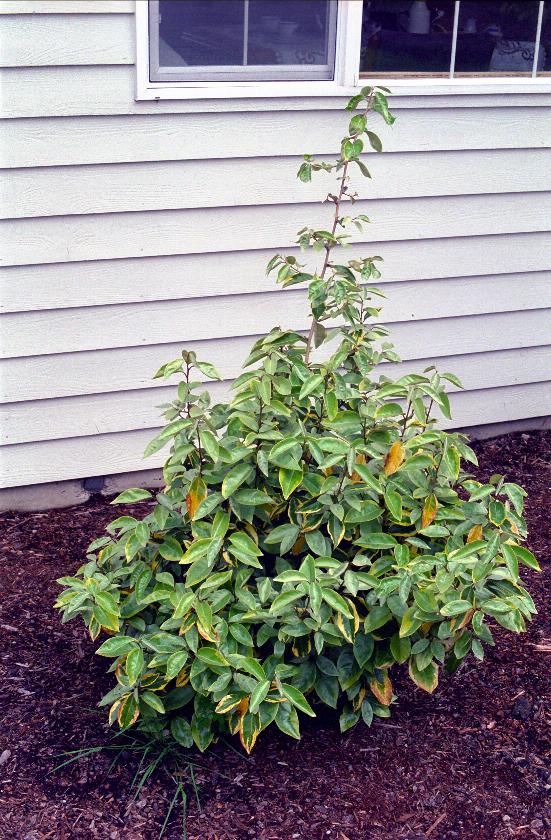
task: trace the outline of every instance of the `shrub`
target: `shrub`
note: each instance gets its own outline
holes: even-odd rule
[[[220,732],[237,733],[249,753],[261,731],[273,723],[292,738],[299,738],[299,713],[314,716],[319,702],[340,710],[340,729],[389,715],[394,696],[390,669],[406,663],[412,680],[429,693],[436,688],[442,664],[451,672],[470,654],[482,660],[484,644],[494,645],[487,616],[513,632],[521,632],[536,609],[519,576],[519,565],[537,568],[535,557],[524,547],[523,489],[496,475],[483,485],[462,471],[462,461],[477,463],[464,435],[438,430],[432,410],[450,416],[446,382],[461,386],[455,376],[430,369],[391,380],[392,362],[399,361],[377,320],[380,311],[372,301],[381,293],[365,284],[380,277],[378,255],[341,263],[332,256],[349,239],[348,228],[368,221],[364,215],[344,216],[341,206],[355,202],[348,183],[351,166],[370,176],[362,158],[364,138],[377,153],[382,143],[369,127],[372,110],[392,124],[384,90],[365,88],[347,104],[353,114],[336,163],[324,163],[306,155],[297,176],[305,182],[318,170],[337,174],[338,192],[327,197],[334,211],[330,230],[302,229],[297,236],[301,248],[321,254],[321,267],[314,272],[291,256],[276,255],[267,266],[283,287],[306,282],[313,320],[307,336],[277,327],[254,344],[229,402],[210,406],[209,394],[200,392],[201,376],[219,378],[215,369],[188,350],[162,367],[156,377],[180,376],[176,397],[164,413],[169,422],[148,447],[149,454],[170,443],[162,493],[133,489],[122,493],[113,504],[151,499],[151,512],[140,520],[125,514],[108,525],[107,534],[90,544],[86,562],[74,576],[59,579],[64,590],[57,602],[65,621],[81,615],[93,640],[108,634],[96,653],[111,659],[116,685],[99,704],[109,707],[109,720],[124,728],[136,724],[158,733],[169,730],[178,743],[205,750]],[[331,339],[337,342],[332,354],[322,352]]]

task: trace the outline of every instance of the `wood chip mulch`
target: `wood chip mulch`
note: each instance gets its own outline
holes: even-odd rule
[[[273,730],[261,737],[250,760],[222,743],[200,760],[206,768],[197,770],[200,809],[190,788],[187,840],[473,840],[551,837],[550,707],[551,625],[548,601],[551,579],[551,432],[519,433],[475,444],[480,460],[479,478],[502,472],[528,489],[529,546],[541,560],[543,574],[528,571],[525,576],[540,613],[522,638],[496,628],[497,645],[481,664],[470,660],[455,677],[443,678],[435,696],[429,697],[401,677],[393,718],[341,734],[333,716],[305,722],[302,742],[294,742]],[[79,566],[86,546],[115,515],[107,500],[98,497],[79,507],[49,512],[0,515],[0,686],[0,837],[4,840],[90,840],[147,840],[158,836],[173,791],[160,773],[133,803],[128,790],[137,765],[132,755],[108,776],[110,757],[101,753],[52,774],[62,751],[106,743],[109,735],[96,704],[111,682],[105,675],[106,662],[93,654],[93,646],[77,622],[62,626],[52,605],[58,589],[55,579]],[[181,824],[175,816],[164,837],[182,837]]]

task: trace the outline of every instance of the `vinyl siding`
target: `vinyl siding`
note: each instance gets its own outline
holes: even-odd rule
[[[225,381],[211,385],[215,399],[225,396],[253,338],[278,322],[300,330],[307,326],[307,308],[302,290],[276,290],[263,272],[273,250],[292,252],[297,228],[325,219],[323,178],[303,186],[294,177],[301,153],[332,154],[343,129],[342,102],[335,99],[134,102],[134,5],[129,2],[29,2],[0,2],[3,181],[0,218],[3,264],[0,280],[1,330],[0,486],[9,487],[142,470],[162,463],[163,452],[144,462],[140,454],[160,423],[157,406],[172,396],[172,385],[150,380],[156,368],[188,345],[220,367]],[[399,371],[417,370],[433,362],[463,378],[467,391],[452,393],[455,426],[483,425],[551,415],[551,95],[526,93],[509,95],[396,97],[396,126],[381,131],[387,153],[370,159],[373,180],[357,183],[366,199],[355,206],[373,220],[348,254],[380,253],[385,259],[382,287],[388,297],[383,313],[403,360]]]

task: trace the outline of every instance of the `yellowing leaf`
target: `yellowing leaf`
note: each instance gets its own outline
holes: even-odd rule
[[[434,662],[429,663],[427,667],[422,670],[419,670],[416,665],[413,657],[411,657],[409,663],[409,675],[418,687],[432,694],[438,684],[438,668]]]
[[[384,471],[387,476],[396,472],[404,460],[405,452],[403,445],[400,441],[396,441],[391,447],[385,459],[384,466]]]
[[[362,465],[366,465],[366,459],[364,453],[359,453],[356,459],[356,464]],[[362,479],[358,472],[354,470],[351,477],[351,481],[354,483],[362,482]]]
[[[291,553],[296,556],[300,554],[304,547],[305,543],[305,539],[304,534],[300,534],[298,538],[292,548]]]
[[[430,525],[435,519],[438,508],[438,502],[435,495],[431,494],[426,498],[422,513],[422,527],[423,529]]]
[[[383,678],[381,682],[374,676],[368,680],[368,684],[371,691],[383,706],[390,706],[393,690],[392,684],[386,671],[383,674]]]
[[[483,532],[482,525],[479,524],[474,526],[469,530],[466,543],[472,543],[470,542],[481,540],[483,536]]]
[[[186,507],[190,518],[193,518],[194,515],[202,501],[207,497],[207,488],[203,480],[197,475],[190,486],[186,499]]]

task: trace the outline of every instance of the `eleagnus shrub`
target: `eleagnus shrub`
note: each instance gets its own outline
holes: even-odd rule
[[[115,503],[151,499],[151,510],[141,521],[125,514],[108,525],[107,535],[90,544],[86,562],[74,576],[59,580],[64,589],[57,603],[65,621],[81,615],[93,639],[107,635],[97,652],[111,659],[116,686],[100,701],[122,728],[136,724],[158,732],[168,729],[180,744],[206,749],[219,733],[238,733],[247,752],[271,722],[292,737],[299,738],[299,713],[313,716],[320,702],[339,710],[341,730],[388,715],[394,698],[391,669],[404,664],[418,687],[433,693],[443,665],[452,672],[468,654],[482,660],[484,644],[493,644],[487,616],[513,632],[521,632],[536,609],[519,576],[519,565],[537,568],[535,557],[521,544],[526,535],[522,488],[495,475],[484,485],[463,473],[462,462],[477,462],[463,435],[438,430],[432,411],[437,407],[449,418],[445,382],[461,385],[454,376],[429,370],[391,380],[392,362],[397,361],[372,299],[381,293],[365,284],[379,278],[378,255],[342,262],[334,254],[348,239],[347,229],[368,219],[343,214],[343,203],[354,204],[348,181],[351,166],[369,175],[362,158],[364,138],[377,153],[381,140],[368,128],[373,110],[393,123],[383,90],[366,88],[347,105],[354,113],[336,163],[324,163],[305,155],[298,177],[305,182],[318,170],[337,174],[338,189],[327,197],[335,212],[327,230],[304,228],[297,236],[303,250],[319,253],[320,266],[312,271],[292,256],[275,256],[267,266],[283,286],[306,283],[313,318],[308,336],[277,327],[254,344],[228,403],[212,405],[197,376],[219,377],[214,368],[188,351],[162,367],[157,377],[179,376],[177,396],[165,412],[168,423],[147,449],[151,453],[170,443],[163,491],[128,490]]]

